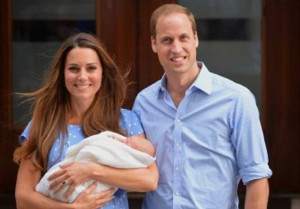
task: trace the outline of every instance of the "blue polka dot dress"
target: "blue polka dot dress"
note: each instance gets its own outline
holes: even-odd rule
[[[58,163],[64,159],[66,151],[69,147],[78,143],[84,139],[85,137],[83,134],[81,125],[75,125],[67,124],[68,135],[64,142],[63,149],[61,155],[59,155],[61,147],[61,137],[57,138],[52,147],[49,154],[48,165],[48,170],[54,165]],[[121,109],[120,126],[126,131],[128,136],[133,136],[143,134],[143,130],[138,118],[137,117],[134,112],[125,109]],[[115,198],[103,207],[101,209],[128,209],[128,200],[126,191],[119,188],[115,194]],[[28,138],[29,131],[30,127],[30,123],[29,123],[19,138],[21,143]]]

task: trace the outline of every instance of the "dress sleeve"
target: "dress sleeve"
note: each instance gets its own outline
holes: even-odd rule
[[[19,137],[19,141],[21,145],[24,141],[24,140],[28,140],[29,132],[31,124],[31,122],[29,122],[25,128],[24,130]]]
[[[133,111],[125,109],[121,109],[121,112],[120,125],[126,132],[128,137],[133,136],[139,135],[144,133],[144,131],[139,119],[138,118],[136,114]]]

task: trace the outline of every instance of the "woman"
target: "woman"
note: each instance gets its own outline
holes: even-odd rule
[[[112,196],[112,190],[94,194],[95,183],[82,192],[74,202],[70,204],[55,201],[35,191],[35,186],[46,171],[54,165],[64,159],[66,149],[70,146],[78,143],[86,137],[108,130],[128,136],[138,136],[139,140],[135,140],[136,143],[147,144],[143,142],[143,131],[137,118],[130,110],[120,109],[125,97],[126,87],[126,82],[114,62],[96,38],[89,34],[79,33],[67,39],[58,51],[52,64],[48,78],[44,86],[35,92],[23,94],[33,101],[34,106],[32,119],[20,137],[22,145],[14,152],[14,160],[20,163],[16,186],[16,202],[18,208],[99,208],[128,208],[126,192],[121,189],[136,191],[147,191],[157,189],[158,173],[155,162],[146,168],[132,169],[118,169],[105,166],[95,163],[84,163],[74,162],[63,165],[61,170],[49,177],[52,182],[49,188],[55,193],[63,189],[64,185],[70,185],[65,195],[67,197],[72,194],[76,186],[90,180],[95,180],[121,188]]]

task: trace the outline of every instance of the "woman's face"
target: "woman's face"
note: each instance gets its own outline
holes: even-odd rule
[[[99,90],[101,86],[102,74],[103,71],[97,52],[90,48],[84,48],[76,47],[69,52],[66,58],[64,73],[65,79],[65,85],[70,94],[71,100],[72,103],[76,102],[83,103],[90,105],[92,102],[96,94]]]

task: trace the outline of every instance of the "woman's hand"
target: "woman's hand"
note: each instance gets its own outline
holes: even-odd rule
[[[93,183],[85,190],[81,193],[80,194],[72,204],[76,207],[74,208],[85,209],[96,209],[102,207],[114,198],[114,196],[112,195],[114,191],[114,189],[110,189],[100,193],[93,193],[96,187],[96,183]]]
[[[90,168],[89,163],[73,162],[69,162],[71,163],[67,163],[60,166],[61,170],[58,171],[51,175],[48,179],[48,180],[53,182],[49,185],[49,189],[54,191],[52,192],[55,194],[59,192],[66,186],[68,186],[68,189],[64,195],[65,198],[68,198],[75,190],[77,186],[86,182],[94,179],[91,179],[91,171],[94,170]]]
[[[96,183],[92,184],[77,197],[74,202],[70,204],[52,199],[40,193],[35,191],[36,185],[41,177],[41,171],[36,167],[31,159],[23,159],[20,165],[16,185],[16,193],[15,193],[17,208],[36,208],[51,209],[55,208],[64,209],[76,208],[81,209],[94,209],[102,207],[114,198],[113,193],[114,189],[111,189],[104,192],[98,193],[94,191],[96,187]]]

